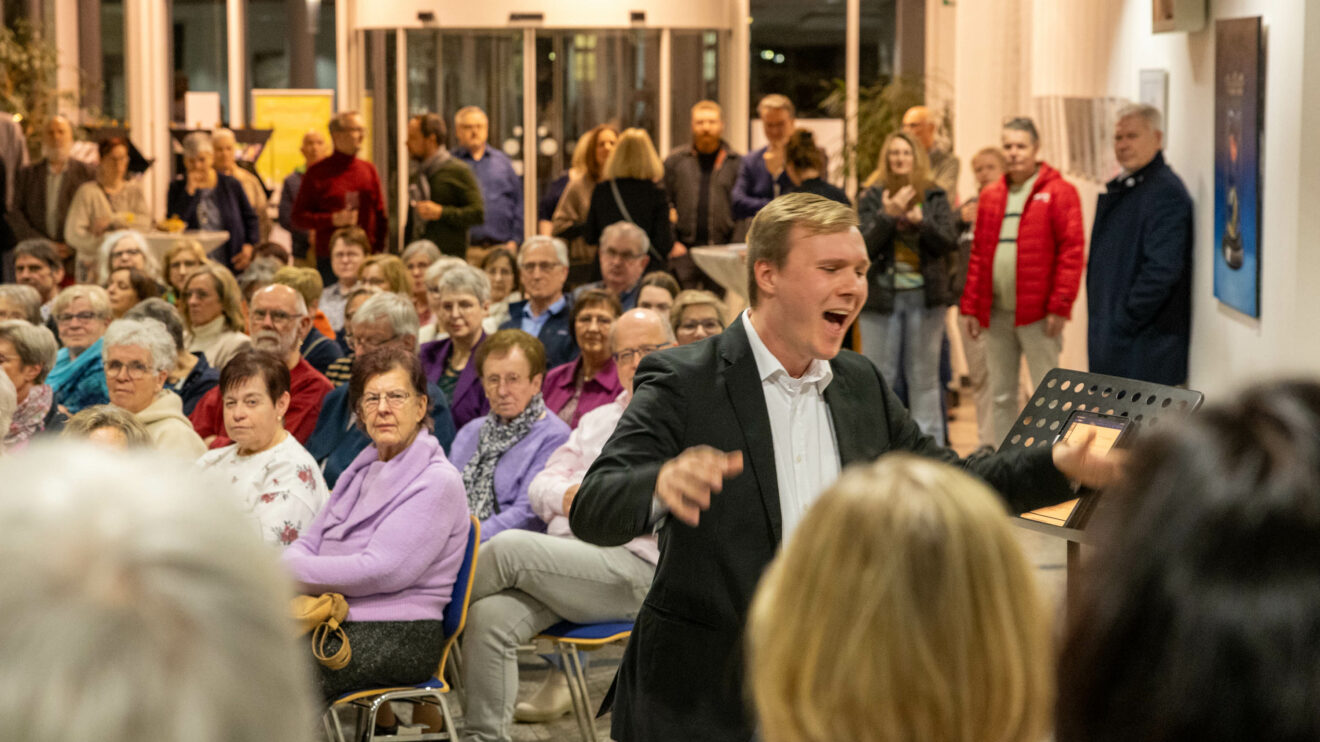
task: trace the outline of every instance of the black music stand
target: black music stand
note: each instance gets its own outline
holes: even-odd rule
[[[1073,410],[1083,410],[1130,418],[1136,421],[1135,440],[1139,441],[1144,432],[1165,428],[1198,409],[1204,401],[1204,395],[1196,391],[1106,375],[1056,368],[1047,373],[1001,445],[999,451],[1051,446]],[[1075,579],[1080,565],[1080,545],[1091,541],[1085,528],[1100,496],[1083,489],[1079,494],[1080,499],[1068,513],[1053,518],[1045,514],[1055,508],[1044,508],[1014,519],[1015,525],[1067,541],[1067,592],[1069,601],[1073,600]]]

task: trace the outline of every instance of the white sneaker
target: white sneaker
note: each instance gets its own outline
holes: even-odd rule
[[[542,686],[528,700],[516,703],[513,720],[524,723],[539,723],[555,720],[572,711],[572,697],[568,684],[567,676],[561,670],[553,669]]]

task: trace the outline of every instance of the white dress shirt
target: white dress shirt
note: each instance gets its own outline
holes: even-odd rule
[[[742,319],[757,366],[770,423],[781,511],[783,541],[787,541],[808,508],[823,491],[834,483],[840,473],[840,460],[836,436],[829,408],[822,395],[832,380],[832,369],[827,361],[814,359],[800,378],[793,378],[760,338],[747,312],[743,312]]]
[[[582,482],[588,469],[601,452],[617,425],[627,405],[629,394],[625,391],[614,401],[584,414],[566,442],[551,455],[544,468],[529,484],[529,499],[533,509],[547,524],[547,535],[573,537],[567,516],[563,511],[562,503],[564,494],[569,487]],[[658,562],[658,548],[656,536],[648,535],[635,538],[623,546],[633,554],[653,565]]]

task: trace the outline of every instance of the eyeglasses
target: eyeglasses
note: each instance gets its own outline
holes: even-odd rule
[[[185,259],[175,260],[171,265],[171,270],[177,269],[190,270],[199,266],[200,262],[195,260]]]
[[[126,364],[119,361],[107,361],[102,363],[106,378],[118,378],[123,371],[127,370],[127,375],[130,380],[140,380],[149,374],[152,371],[144,363],[137,361]]]
[[[254,321],[260,322],[268,319],[277,324],[285,324],[293,320],[302,318],[302,315],[294,315],[278,310],[255,309],[251,311],[251,316]]]
[[[695,332],[699,329],[705,330],[707,333],[716,334],[721,331],[721,325],[717,320],[711,319],[705,320],[693,320],[685,321],[678,326],[678,331],[691,333]]]
[[[607,248],[602,251],[602,255],[609,259],[622,261],[633,260],[645,257],[644,253],[639,254],[630,252],[623,252],[616,250]]]
[[[377,411],[382,400],[384,400],[389,409],[396,410],[402,407],[414,394],[402,391],[390,391],[383,395],[374,393],[364,394],[360,401],[365,411]]]
[[[345,339],[352,343],[356,349],[364,353],[374,349],[382,347],[395,340],[398,336],[392,335],[388,338],[380,339],[372,337],[352,335],[346,332]]]
[[[482,379],[482,385],[489,389],[498,389],[503,384],[512,387],[521,385],[527,378],[517,374],[513,374],[503,377],[496,375],[488,376]]]
[[[60,324],[66,324],[74,321],[83,322],[90,322],[90,321],[103,318],[100,313],[89,311],[74,313],[64,313],[56,315],[56,321]]]
[[[522,270],[526,273],[533,273],[544,272],[548,273],[563,267],[561,263],[545,261],[546,262],[529,262],[521,264]]]
[[[670,347],[671,343],[663,343],[665,344],[641,346],[637,348],[627,348],[613,353],[613,357],[616,363],[629,364],[635,359],[639,361],[647,355],[658,350]]]

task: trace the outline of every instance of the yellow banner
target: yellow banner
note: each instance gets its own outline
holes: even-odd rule
[[[278,191],[284,178],[304,163],[300,150],[302,138],[307,131],[315,129],[323,133],[329,146],[328,122],[333,112],[334,90],[296,90],[253,89],[253,124],[255,128],[274,130],[272,135],[256,164],[257,171],[270,187]]]

